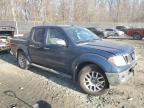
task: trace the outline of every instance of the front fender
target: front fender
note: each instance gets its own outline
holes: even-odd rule
[[[108,62],[106,58],[96,54],[91,54],[87,53],[89,54],[84,54],[77,58],[73,63],[72,67],[73,73],[73,75],[74,81],[77,74],[77,70],[79,65],[82,63],[88,62],[93,63],[99,66],[104,72],[108,72],[108,73],[112,71],[112,65]]]

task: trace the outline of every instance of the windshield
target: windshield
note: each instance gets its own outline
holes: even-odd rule
[[[68,37],[69,35],[70,37],[74,42],[78,44],[79,43],[83,43],[92,41],[96,40],[100,40],[98,39],[100,38],[93,33],[87,29],[86,28],[78,27],[67,27],[63,29],[65,30],[64,31],[67,33]]]

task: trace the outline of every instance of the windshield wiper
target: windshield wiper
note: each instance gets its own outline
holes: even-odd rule
[[[90,40],[80,41],[77,43],[82,43],[93,42],[97,40],[101,40],[99,39],[92,39],[94,40]]]
[[[96,38],[98,39],[93,39],[92,41],[100,40],[100,38]]]
[[[83,43],[87,43],[89,41],[81,41],[77,42],[78,44]]]

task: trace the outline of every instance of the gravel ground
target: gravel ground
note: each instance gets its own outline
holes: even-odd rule
[[[125,84],[117,86],[118,87],[113,87],[109,90],[108,94],[98,97],[86,95],[87,94],[82,93],[78,85],[74,83],[69,79],[49,72],[35,67],[33,67],[29,70],[23,70],[18,67],[16,59],[11,55],[7,53],[1,53],[0,56],[0,108],[143,108],[144,104],[144,69],[143,64],[144,66],[144,41],[138,41],[128,40],[118,39],[112,40],[110,39],[106,41],[112,41],[126,43],[131,45],[135,47],[137,52],[138,64],[135,70],[135,74],[134,78],[129,81]]]

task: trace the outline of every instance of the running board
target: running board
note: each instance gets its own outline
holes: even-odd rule
[[[32,63],[31,65],[35,67],[37,67],[50,72],[61,76],[64,77],[71,79],[72,79],[72,76],[69,75],[62,72],[59,72],[49,68],[45,67]]]

